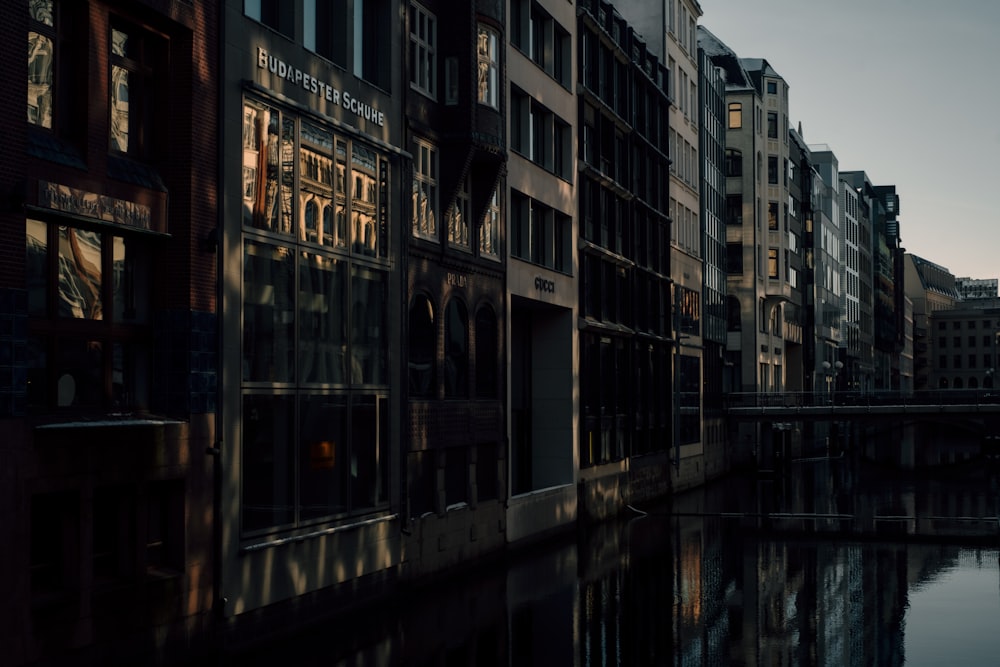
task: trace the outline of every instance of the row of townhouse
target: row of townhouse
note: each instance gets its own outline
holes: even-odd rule
[[[0,562],[0,642],[13,664],[29,664],[75,652],[97,659],[137,654],[152,659],[251,642],[299,620],[343,612],[393,594],[398,587],[702,483],[753,460],[761,430],[730,432],[722,407],[726,392],[897,386],[901,273],[895,190],[871,186],[861,172],[841,176],[835,156],[788,126],[788,86],[766,60],[742,59],[701,26],[697,1],[433,0],[222,0],[194,3],[184,0],[30,0],[1,10],[8,63],[22,62],[21,39],[28,35],[28,75],[9,67],[0,121],[7,135],[0,175],[0,475],[0,541],[8,545]]]

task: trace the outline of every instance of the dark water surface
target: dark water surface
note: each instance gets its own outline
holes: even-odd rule
[[[638,508],[628,517],[518,553],[486,567],[445,576],[431,586],[410,589],[389,603],[347,619],[325,620],[292,636],[221,660],[229,665],[583,665],[1000,665],[1000,569],[995,474],[986,466],[950,467],[919,475],[842,460],[795,461],[777,476],[738,476],[677,497],[665,506]]]

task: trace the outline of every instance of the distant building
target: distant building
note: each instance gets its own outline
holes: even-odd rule
[[[871,265],[871,225],[868,206],[861,196],[860,188],[856,189],[842,172],[839,183],[840,197],[840,236],[841,326],[840,357],[845,367],[840,371],[839,386],[848,391],[866,391],[871,389],[873,383],[872,342]]]
[[[708,30],[702,27],[700,42],[713,63],[725,70],[727,90],[726,142],[727,304],[728,339],[727,356],[734,365],[734,391],[783,391],[785,386],[786,347],[801,344],[801,331],[796,335],[794,326],[787,328],[792,340],[786,341],[786,320],[784,308],[792,300],[792,282],[797,279],[791,269],[788,227],[788,86],[765,60],[740,58]]]
[[[938,311],[951,311],[960,299],[955,284],[955,277],[947,268],[907,252],[905,256],[905,293],[913,305],[913,327],[914,390],[937,389],[943,380],[951,386],[955,383],[948,380],[948,376],[940,376],[937,370],[948,370],[938,364],[949,349],[946,337],[950,333],[945,329],[950,325],[942,319],[932,322],[931,318]],[[945,356],[945,367],[949,365]]]
[[[928,321],[931,355],[929,362],[928,389],[967,389],[992,388],[997,384],[998,354],[998,337],[1000,333],[1000,308],[970,308],[958,302],[954,308],[934,310],[929,315]]]
[[[902,344],[902,303],[902,250],[900,245],[898,220],[899,199],[894,186],[873,186],[864,171],[841,171],[846,222],[854,222],[843,231],[848,280],[844,284],[850,306],[845,309],[843,327],[850,332],[856,327],[857,344],[848,346],[847,387],[860,390],[879,390],[898,389],[899,357]]]
[[[976,279],[968,277],[958,277],[956,280],[956,287],[959,293],[960,297],[963,301],[971,301],[981,299],[996,299],[998,296],[998,279]]]
[[[813,373],[813,391],[827,391],[840,380],[837,363],[844,363],[840,356],[842,336],[842,297],[840,229],[840,190],[839,161],[827,144],[809,145],[814,174],[812,181],[814,201],[811,246],[813,261],[813,334],[816,340]]]

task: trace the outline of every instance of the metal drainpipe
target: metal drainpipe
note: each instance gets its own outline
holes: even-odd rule
[[[224,386],[222,369],[224,356],[223,330],[224,262],[226,243],[222,195],[225,191],[224,182],[226,171],[224,167],[225,161],[224,139],[226,135],[224,117],[226,108],[225,103],[225,8],[221,2],[217,12],[217,35],[222,35],[217,44],[217,65],[223,74],[217,77],[218,112],[217,117],[217,147],[216,182],[220,195],[216,203],[216,303],[216,393],[214,446],[206,453],[213,456],[212,541],[212,589],[212,610],[213,622],[221,626],[225,601],[222,595],[222,512],[221,508],[223,469],[222,455],[223,439],[221,435],[224,423]]]

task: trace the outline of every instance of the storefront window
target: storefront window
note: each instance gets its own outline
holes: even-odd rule
[[[291,528],[304,523],[347,517],[379,509],[387,500],[388,451],[387,400],[389,376],[388,333],[388,285],[387,158],[373,148],[322,125],[260,102],[247,101],[244,107],[242,181],[244,243],[242,348],[244,405],[242,438],[244,531]]]

